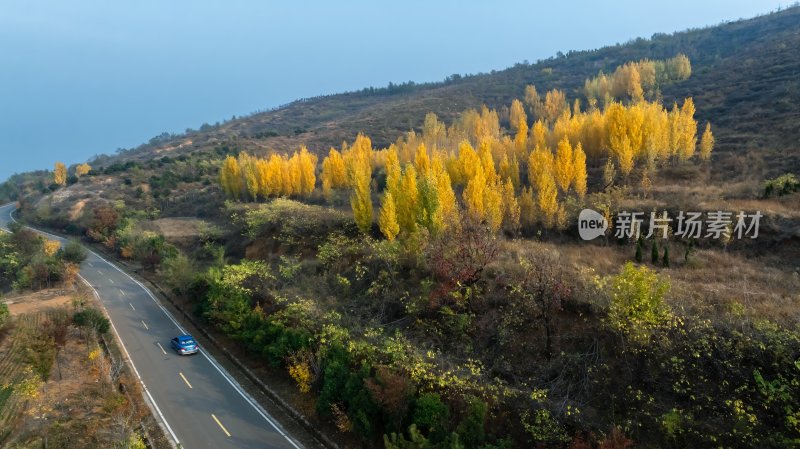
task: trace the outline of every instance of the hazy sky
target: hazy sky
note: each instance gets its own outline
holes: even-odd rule
[[[126,2],[102,0],[1,0],[0,11],[0,182],[15,172],[50,168],[57,159],[69,164],[85,161],[95,155],[135,146],[164,131],[175,132],[282,104],[298,98],[405,81],[436,81],[454,73],[474,73],[502,69],[526,59],[533,62],[561,51],[589,49],[663,32],[715,24],[771,11],[789,2],[758,0],[674,0],[669,2],[615,1],[400,1],[273,1],[141,0]]]

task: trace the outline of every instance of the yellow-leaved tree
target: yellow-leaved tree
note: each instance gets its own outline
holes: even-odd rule
[[[229,154],[224,161],[220,173],[220,183],[227,196],[236,200],[240,199],[241,195],[241,171],[237,159]]]
[[[479,163],[473,176],[467,181],[467,185],[462,194],[463,199],[467,214],[474,220],[481,221],[485,216],[485,204],[484,204],[486,185],[486,181],[482,167]]]
[[[371,177],[372,173],[371,158],[372,148],[370,139],[362,134],[359,134],[347,153],[346,164],[346,170],[348,177],[348,183],[352,189],[350,201],[356,224],[363,233],[368,233],[372,225],[373,217],[373,210],[371,194]]]
[[[586,157],[585,153],[583,150],[582,145],[579,141],[573,153],[573,170],[574,188],[580,199],[583,199],[587,190],[587,180]]]
[[[75,176],[79,178],[87,174],[91,171],[91,167],[88,163],[84,163],[76,166],[75,171]]]
[[[573,180],[573,151],[568,139],[565,135],[558,144],[554,163],[554,173],[557,184],[564,193],[568,192]]]
[[[65,165],[61,162],[56,162],[54,166],[54,183],[58,185],[62,186],[66,185],[67,179],[67,169]]]
[[[680,122],[678,142],[678,158],[682,161],[688,161],[694,154],[696,149],[697,137],[697,122],[694,120],[695,108],[692,98],[686,98],[680,110],[679,118]]]
[[[379,213],[379,228],[384,235],[389,241],[393,241],[401,230],[397,219],[397,214],[395,202],[391,192],[385,192],[381,209]]]
[[[503,224],[506,229],[513,231],[517,231],[520,225],[521,209],[520,205],[515,195],[514,186],[510,178],[507,178],[503,185],[503,207],[504,213],[503,220]]]
[[[542,217],[542,221],[546,227],[552,227],[555,223],[556,216],[558,212],[559,208],[557,197],[558,191],[554,177],[552,173],[548,171],[539,176],[536,184],[538,199],[538,207]]]
[[[416,222],[418,214],[419,194],[417,179],[417,172],[413,165],[408,163],[403,171],[400,181],[400,186],[395,200],[397,205],[397,214],[401,232],[408,234],[412,234],[416,229]]]
[[[700,144],[700,149],[699,156],[701,160],[705,161],[709,160],[714,147],[715,141],[714,137],[712,133],[710,123],[706,123],[706,127],[701,139]]]
[[[552,152],[544,147],[537,147],[530,153],[528,164],[528,174],[529,184],[532,186],[538,186],[542,177],[546,175],[552,176],[554,160]]]
[[[316,177],[315,172],[318,159],[316,155],[309,153],[306,147],[302,146],[298,155],[298,160],[300,175],[300,194],[307,198],[313,193],[316,183]]]
[[[522,103],[518,99],[514,99],[511,104],[509,120],[510,127],[513,132],[518,132],[520,125],[524,124],[527,132],[527,116],[525,112]]]
[[[344,160],[340,152],[331,147],[328,156],[323,159],[321,176],[322,182],[323,194],[328,201],[332,200],[333,193],[333,189],[337,189],[347,187],[347,177]]]

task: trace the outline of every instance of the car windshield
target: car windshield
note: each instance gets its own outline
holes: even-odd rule
[[[182,340],[181,343],[185,345],[192,345],[196,343],[194,341],[190,339],[185,339],[187,340]]]

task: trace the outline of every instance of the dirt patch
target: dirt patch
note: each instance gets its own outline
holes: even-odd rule
[[[8,305],[9,311],[12,316],[17,315],[38,312],[46,309],[70,305],[72,300],[71,296],[66,294],[62,289],[49,289],[36,292],[16,295],[7,297],[3,301]]]
[[[155,220],[141,223],[142,229],[153,231],[163,235],[167,241],[178,246],[185,247],[189,247],[198,242],[204,229],[208,227],[207,223],[203,220],[195,218],[162,218]]]

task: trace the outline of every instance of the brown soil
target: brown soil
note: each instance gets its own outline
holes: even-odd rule
[[[12,316],[26,313],[34,313],[48,308],[52,308],[69,305],[71,302],[71,296],[67,295],[65,291],[60,289],[49,289],[40,291],[9,296],[3,300],[8,305],[9,311]]]

